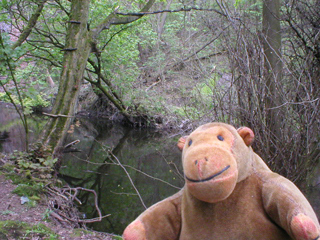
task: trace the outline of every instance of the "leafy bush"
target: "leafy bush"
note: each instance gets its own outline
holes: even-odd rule
[[[14,152],[10,157],[11,160],[15,161],[16,165],[20,172],[24,173],[28,177],[35,176],[40,178],[41,179],[48,179],[52,178],[52,173],[54,170],[54,166],[58,159],[57,158],[53,158],[51,155],[47,156],[44,154],[38,154],[40,153],[33,151],[35,152],[28,153],[24,152],[14,151]]]

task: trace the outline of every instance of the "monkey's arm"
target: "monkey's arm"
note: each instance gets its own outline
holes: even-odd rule
[[[181,204],[182,190],[176,194],[157,203],[149,208],[145,211],[124,230],[123,237],[124,240],[167,240],[178,240],[180,232],[181,224]]]
[[[274,221],[285,230],[286,230],[291,237],[296,240],[313,240],[320,239],[319,237],[320,229],[318,220],[311,206],[305,197],[295,185],[287,179],[275,173],[267,173],[264,179],[264,183],[262,189],[262,196],[265,210]]]

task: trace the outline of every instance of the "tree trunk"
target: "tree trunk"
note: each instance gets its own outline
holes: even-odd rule
[[[54,116],[48,122],[43,131],[40,140],[43,146],[53,153],[53,155],[58,156],[61,152],[62,148],[69,126],[72,121],[74,116],[79,93],[83,78],[86,66],[92,46],[96,45],[96,40],[100,32],[108,28],[112,25],[125,24],[135,21],[144,15],[137,16],[121,17],[114,12],[107,16],[103,21],[90,31],[89,31],[87,26],[89,11],[90,0],[72,0],[69,24],[66,37],[66,43],[63,51],[65,52],[64,56],[62,73],[61,73],[57,98],[54,104],[51,116]],[[145,12],[149,10],[155,1],[156,0],[149,0],[141,10],[141,12]],[[128,117],[125,112],[120,110],[124,116]]]
[[[265,84],[266,88],[265,92],[266,116],[266,124],[267,130],[272,131],[274,140],[278,140],[281,135],[281,120],[278,116],[279,114],[280,108],[277,108],[281,102],[279,91],[282,87],[280,84],[282,76],[281,46],[280,18],[280,4],[279,0],[264,0],[263,5],[263,45],[265,57]]]
[[[80,1],[72,1],[70,18],[64,51],[63,69],[61,73],[58,94],[55,103],[53,107],[52,114],[58,117],[51,118],[43,131],[41,139],[44,146],[51,148],[51,151],[57,155],[60,151],[62,145],[75,112],[79,92],[83,77],[84,72],[91,48],[90,41],[90,34],[87,28],[90,0],[84,0]]]

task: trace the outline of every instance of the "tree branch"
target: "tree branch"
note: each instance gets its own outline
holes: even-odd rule
[[[223,28],[217,36],[204,45],[195,52],[192,54],[181,60],[178,64],[182,63],[188,60],[192,57],[196,55],[200,52],[205,48],[211,44],[220,37],[220,36],[224,31],[225,30],[228,28],[229,28],[230,25],[226,26],[228,27]]]
[[[147,209],[147,208],[141,196],[132,179],[130,175],[126,169],[119,160],[112,152],[112,151],[109,150],[108,152],[112,157],[114,159],[117,161],[117,165],[118,165],[123,169],[127,176],[132,186],[136,192],[141,202],[145,209]]]
[[[28,22],[27,26],[25,27],[23,31],[20,35],[17,41],[12,45],[12,49],[14,49],[22,44],[27,38],[30,34],[34,26],[35,26],[40,15],[45,3],[48,0],[43,0],[43,1],[39,3],[37,8],[35,12],[33,14]]]
[[[164,71],[162,73],[155,75],[157,76],[153,78],[155,79],[161,79],[161,75],[166,73],[171,69],[173,69],[177,67],[181,64],[183,64],[191,58],[198,54],[200,52],[204,49],[211,44],[220,37],[220,35],[231,25],[228,25],[219,32],[217,36],[216,36],[211,40],[204,45],[193,53],[182,59],[172,64],[169,64],[164,67]],[[155,83],[148,87],[146,90],[147,91],[154,86],[154,85],[159,82],[155,82]],[[213,55],[217,55],[215,54],[211,54],[208,56]],[[208,57],[207,55],[206,57]],[[202,59],[201,57],[200,59]]]
[[[93,38],[96,38],[99,34],[99,33],[105,29],[107,29],[112,25],[127,24],[135,21],[142,17],[145,14],[140,14],[139,16],[135,16],[123,17],[117,15],[120,15],[116,12],[117,10],[117,8],[108,16],[97,26],[92,30],[93,34]],[[156,0],[149,0],[147,4],[142,8],[140,12],[146,12],[151,8],[155,1]]]
[[[161,10],[150,12],[143,11],[136,13],[132,12],[130,13],[126,13],[116,12],[117,15],[128,16],[139,16],[155,14],[164,13],[171,13],[182,12],[186,12],[194,10],[203,11],[212,11],[224,16],[226,16],[226,14],[222,13],[222,12],[215,9],[210,9],[194,7],[189,7],[191,8],[183,8],[172,10]]]

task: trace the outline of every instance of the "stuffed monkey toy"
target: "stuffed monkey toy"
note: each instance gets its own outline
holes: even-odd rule
[[[306,199],[296,186],[289,180],[271,171],[264,162],[251,148],[254,137],[253,131],[247,127],[243,127],[237,130],[228,124],[218,123],[209,123],[199,127],[188,136],[180,138],[178,146],[182,153],[182,161],[185,178],[185,186],[177,193],[157,203],[146,210],[124,230],[123,236],[125,240],[270,240],[320,240],[319,233],[319,222],[312,208]]]

